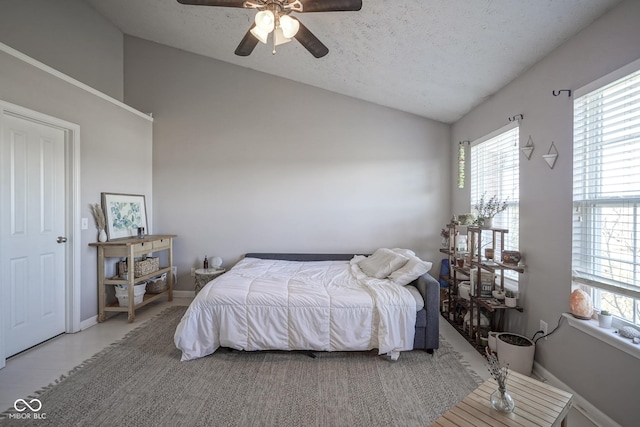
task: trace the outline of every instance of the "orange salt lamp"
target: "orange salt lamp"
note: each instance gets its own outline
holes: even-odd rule
[[[587,320],[592,318],[593,312],[593,304],[590,295],[586,292],[580,289],[576,289],[571,293],[570,300],[570,306],[572,315],[577,318]]]

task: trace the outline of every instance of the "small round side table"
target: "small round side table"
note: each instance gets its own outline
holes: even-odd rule
[[[207,269],[201,268],[203,269],[195,269],[195,290],[196,296],[202,288],[208,283],[216,277],[224,273],[226,269],[213,269],[211,268]]]

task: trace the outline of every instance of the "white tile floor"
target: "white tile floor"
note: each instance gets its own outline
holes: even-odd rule
[[[50,384],[110,344],[120,339],[130,331],[171,305],[188,305],[191,300],[184,298],[175,298],[173,302],[159,301],[148,305],[136,311],[136,319],[134,323],[127,323],[126,314],[120,313],[104,322],[75,334],[64,334],[18,355],[8,360],[5,368],[0,370],[0,412],[12,407],[16,399],[25,398],[34,392]],[[441,318],[440,333],[478,374],[481,378],[487,378],[489,374],[483,357],[445,320]],[[593,427],[593,425],[573,409],[569,415],[570,427]]]
[[[63,334],[7,360],[6,367],[0,370],[0,412],[12,407],[16,399],[25,398],[34,392],[52,383],[110,344],[120,339],[130,331],[171,305],[188,305],[191,299],[175,298],[173,302],[160,301],[149,304],[136,311],[136,321],[128,324],[126,313],[119,313],[106,321],[75,334]]]

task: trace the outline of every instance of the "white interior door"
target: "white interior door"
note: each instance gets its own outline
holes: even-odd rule
[[[65,130],[29,119],[4,113],[3,118],[2,135],[0,206],[2,221],[0,235],[2,242],[0,275],[3,304],[4,342],[4,355],[8,357],[65,331],[66,224],[65,147]]]

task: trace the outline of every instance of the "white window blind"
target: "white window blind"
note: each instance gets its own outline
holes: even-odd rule
[[[640,205],[640,70],[576,98],[574,102],[574,152],[573,197],[574,209],[573,220],[572,265],[574,282],[588,285],[592,288],[595,305],[599,308],[611,311],[617,316],[634,323],[639,323],[640,277],[640,223],[638,216]]]
[[[515,122],[473,143],[471,147],[471,176],[470,180],[471,202],[472,208],[484,194],[485,201],[496,195],[500,201],[508,200],[509,208],[495,217],[493,223],[493,228],[505,228],[509,230],[505,237],[505,248],[496,247],[496,252],[503,249],[518,250],[519,226],[519,128],[517,122]],[[517,280],[517,274],[513,273],[513,278]],[[489,241],[484,236],[482,241]]]

